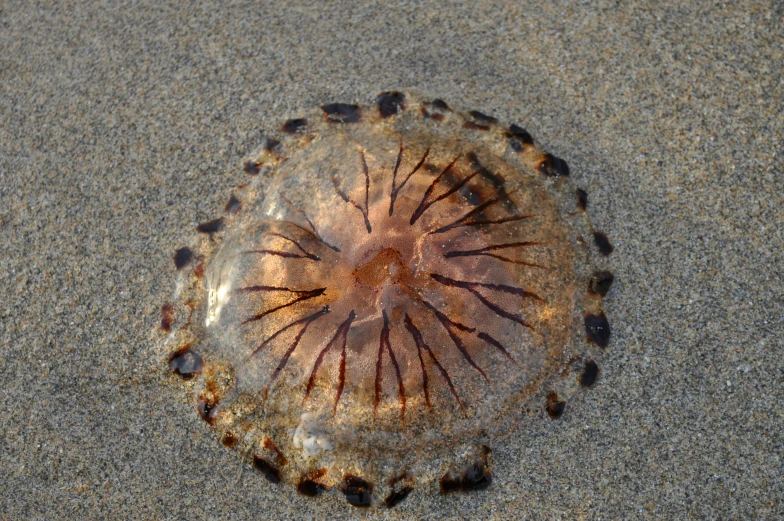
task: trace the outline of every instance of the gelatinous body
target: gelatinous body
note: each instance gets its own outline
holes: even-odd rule
[[[505,128],[482,112],[456,113],[442,101],[422,102],[402,92],[380,94],[375,106],[328,104],[311,117],[286,120],[280,140],[272,139],[244,165],[252,180],[233,193],[222,217],[199,226],[201,244],[177,252],[174,265],[182,272],[195,265],[178,289],[179,312],[186,316],[177,330],[170,305],[164,322],[174,331],[167,337],[168,351],[198,353],[200,375],[194,387],[199,414],[234,445],[252,454],[251,463],[271,481],[292,481],[304,495],[313,496],[326,489],[341,491],[352,505],[397,505],[417,488],[445,493],[485,488],[491,484],[491,445],[535,410],[559,417],[568,398],[579,388],[593,385],[599,374],[593,352],[607,345],[610,329],[601,305],[613,275],[592,269],[596,234],[585,219],[586,194],[569,186],[567,163],[536,148],[528,132],[515,125]],[[612,250],[604,234],[597,244],[602,255]]]

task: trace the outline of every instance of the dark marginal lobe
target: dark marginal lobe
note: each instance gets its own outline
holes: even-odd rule
[[[492,481],[492,477],[488,465],[488,461],[490,450],[488,446],[482,445],[482,453],[477,459],[457,473],[454,470],[444,475],[439,482],[440,488],[440,493],[444,495],[456,492],[468,492],[476,490],[483,490],[489,487]]]
[[[182,348],[170,354],[168,358],[171,371],[185,380],[189,380],[200,373],[203,365],[202,358],[187,345]]]
[[[593,360],[588,360],[585,365],[580,381],[580,385],[585,388],[593,386],[597,380],[599,375],[599,368],[597,363]]]
[[[222,230],[224,226],[224,222],[223,218],[219,218],[214,220],[199,224],[196,228],[197,231],[203,233],[210,234],[218,232]]]
[[[161,308],[161,321],[160,325],[161,329],[165,332],[169,332],[173,323],[174,319],[174,306],[170,303],[165,303]]]
[[[325,104],[321,107],[325,114],[327,121],[331,123],[355,123],[360,121],[361,117],[361,107],[353,104],[337,103]]]
[[[224,208],[224,212],[228,214],[235,214],[241,209],[242,205],[241,201],[232,195]]]
[[[360,477],[352,475],[346,475],[340,488],[346,499],[352,505],[358,507],[366,507],[370,506],[372,498],[373,485]]]
[[[183,268],[188,265],[193,258],[193,252],[189,247],[184,247],[179,249],[175,252],[174,259],[175,266],[177,270],[181,270]]]
[[[588,203],[588,195],[586,191],[582,189],[578,188],[576,191],[577,203],[578,207],[582,210],[586,210]]]
[[[327,488],[317,480],[321,478],[327,473],[327,469],[323,468],[314,470],[302,477],[297,486],[297,492],[308,497],[314,497]]]
[[[614,276],[612,272],[608,271],[599,271],[594,273],[590,280],[588,289],[590,293],[601,295],[602,297],[606,295],[610,288],[614,280]]]
[[[280,470],[267,460],[261,456],[255,455],[253,457],[253,467],[260,471],[270,482],[276,484],[281,481],[281,475]]]
[[[408,496],[414,489],[412,486],[406,485],[397,490],[392,491],[384,500],[384,505],[388,508],[393,508],[407,498]]]
[[[547,405],[546,409],[548,416],[552,419],[557,419],[561,417],[565,409],[566,402],[562,400],[559,400],[557,393],[553,392],[548,395],[547,401]]]
[[[251,160],[247,160],[243,166],[244,171],[250,175],[258,175],[260,172],[260,167],[259,163]]]
[[[511,124],[509,128],[510,136],[520,143],[524,144],[533,145],[534,141],[530,133],[521,127],[515,124]]]
[[[468,120],[463,123],[462,127],[467,129],[480,130],[486,131],[490,129],[490,126],[486,125],[479,124]]]
[[[473,110],[468,113],[475,119],[480,122],[487,124],[494,124],[498,122],[497,118],[487,115],[479,111]]]
[[[551,177],[566,176],[570,174],[568,165],[564,160],[552,155],[553,154],[545,153],[540,160],[537,169],[540,173]]]
[[[602,232],[594,232],[594,241],[600,253],[605,256],[610,255],[614,249],[607,236]]]
[[[290,119],[284,122],[282,126],[282,131],[289,134],[295,134],[303,132],[308,123],[307,119],[301,118],[297,119]]]
[[[403,93],[395,91],[387,91],[389,92],[384,92],[379,95],[376,100],[381,118],[387,118],[395,115],[399,112],[402,112],[405,108],[405,96]]]
[[[609,323],[604,313],[599,313],[597,314],[586,314],[584,320],[587,338],[590,342],[604,349],[608,345],[611,333]]]

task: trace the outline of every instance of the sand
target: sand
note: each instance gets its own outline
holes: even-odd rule
[[[782,137],[784,129],[784,14],[780,2],[743,2],[729,6],[692,2],[545,4],[328,3],[134,4],[3,2],[0,12],[0,464],[3,474],[0,519],[619,519],[778,519],[784,516],[784,358],[784,215]],[[605,302],[614,332],[597,387],[570,403],[562,419],[530,422],[494,451],[494,482],[488,491],[439,497],[416,493],[394,510],[358,511],[336,495],[310,499],[266,481],[215,440],[167,369],[157,347],[159,310],[174,289],[173,251],[190,237],[196,224],[216,217],[234,185],[243,181],[242,161],[281,120],[328,101],[366,102],[390,88],[404,88],[523,125],[547,149],[569,162],[574,183],[588,191],[591,219],[612,240],[615,283]]]

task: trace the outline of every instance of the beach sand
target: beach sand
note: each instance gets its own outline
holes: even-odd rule
[[[742,2],[727,6],[696,2],[493,3],[481,1],[466,5],[408,2],[272,3],[192,3],[4,2],[0,8],[0,250],[0,519],[666,519],[781,519],[784,515],[784,340],[784,73],[784,12],[779,2]],[[597,387],[570,402],[562,419],[531,421],[493,451],[493,485],[486,491],[444,496],[415,493],[393,510],[362,511],[349,506],[338,493],[307,499],[288,487],[272,485],[215,440],[159,353],[159,310],[174,288],[173,252],[193,235],[195,226],[218,215],[233,187],[245,179],[241,163],[282,120],[329,101],[370,102],[379,91],[397,88],[435,97],[523,126],[548,150],[568,162],[574,183],[588,191],[592,223],[612,239],[615,283],[604,303],[614,332]]]

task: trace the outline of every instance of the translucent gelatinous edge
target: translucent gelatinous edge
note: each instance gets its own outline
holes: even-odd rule
[[[349,125],[388,125],[391,132],[405,132],[407,121],[428,127],[435,134],[444,137],[456,135],[525,175],[540,176],[548,192],[557,199],[560,214],[569,224],[576,254],[575,278],[583,289],[574,303],[571,345],[565,347],[560,371],[542,379],[526,404],[520,404],[521,415],[501,418],[488,439],[474,439],[475,455],[470,461],[455,461],[437,483],[417,483],[415,477],[407,474],[403,480],[391,475],[381,483],[368,483],[360,475],[327,476],[325,471],[316,476],[302,475],[298,481],[298,490],[309,497],[329,488],[342,492],[350,503],[359,506],[372,503],[389,507],[399,504],[414,489],[438,488],[441,493],[487,488],[491,480],[491,439],[496,442],[511,434],[524,415],[535,415],[557,419],[564,413],[567,403],[580,389],[594,386],[600,371],[596,361],[609,344],[610,328],[604,311],[603,300],[612,283],[612,273],[608,270],[607,259],[613,248],[606,236],[592,227],[587,215],[588,194],[568,181],[569,169],[565,161],[542,150],[526,130],[516,125],[503,126],[494,118],[478,111],[458,112],[439,99],[427,101],[410,94],[396,91],[382,93],[369,105],[327,104],[300,117],[283,121],[278,133],[270,135],[242,165],[250,180],[233,189],[222,216],[197,226],[198,233],[189,245],[180,247],[174,254],[173,265],[179,273],[174,297],[161,307],[162,355],[172,373],[185,380],[192,393],[197,392],[193,377],[214,370],[199,355],[199,342],[209,341],[203,329],[205,265],[220,244],[222,230],[231,228],[244,206],[250,207],[262,196],[266,179],[289,157],[329,132],[340,132]],[[273,483],[292,478],[284,472],[287,459],[273,441],[264,436],[261,451],[257,440],[246,441],[241,435],[215,427],[224,445],[240,450],[247,461]],[[202,419],[213,426],[220,403],[208,403],[196,397],[195,408]],[[216,395],[230,393],[232,385],[231,376],[219,384],[225,388]]]

